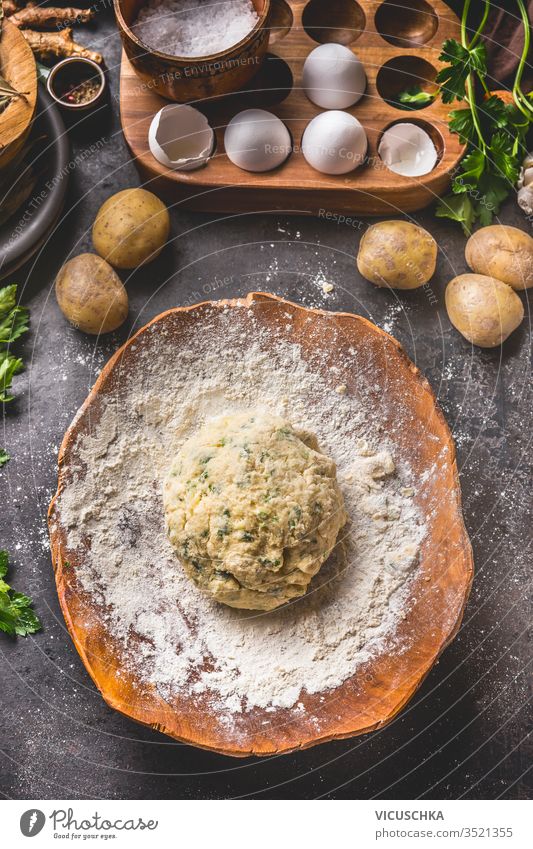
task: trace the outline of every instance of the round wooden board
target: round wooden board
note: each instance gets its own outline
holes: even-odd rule
[[[63,440],[59,454],[59,484],[49,511],[51,547],[59,598],[69,632],[88,671],[108,704],[127,716],[182,741],[232,756],[271,755],[375,730],[389,722],[407,702],[458,629],[472,582],[473,566],[471,547],[462,518],[460,488],[452,437],[430,387],[396,340],[360,316],[307,309],[268,294],[252,293],[246,299],[205,303],[173,309],[157,317],[125,344],[108,362]],[[75,446],[80,436],[96,430],[106,401],[116,400],[121,381],[147,349],[157,351],[160,332],[173,341],[177,358],[185,335],[201,331],[204,321],[229,308],[241,330],[251,332],[251,321],[300,346],[304,360],[317,365],[321,377],[336,386],[341,379],[356,398],[364,381],[366,394],[393,445],[397,458],[408,460],[418,483],[415,499],[428,527],[406,610],[390,648],[365,664],[338,688],[315,694],[300,694],[304,709],[251,709],[235,715],[230,726],[213,709],[208,693],[193,697],[183,691],[168,701],[133,675],[123,664],[120,647],[95,600],[77,585],[76,572],[84,557],[84,550],[68,551],[59,497],[74,475],[82,476]],[[350,360],[355,350],[359,367],[334,374],[331,367]]]
[[[0,113],[0,169],[4,168],[18,152],[27,137],[35,110],[37,95],[37,79],[35,58],[32,51],[19,29],[8,21],[4,19],[0,39],[0,74],[18,91],[26,95],[15,99]]]

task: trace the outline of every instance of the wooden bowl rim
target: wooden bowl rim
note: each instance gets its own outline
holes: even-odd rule
[[[9,146],[17,142],[28,131],[33,119],[36,107],[38,86],[37,71],[34,56],[20,29],[10,22],[8,18],[4,17],[2,25],[2,36],[0,36],[0,54],[2,50],[1,40],[7,35],[6,41],[16,42],[18,40],[26,55],[33,59],[32,91],[27,92],[24,98],[14,98],[0,114],[0,122],[4,122],[7,117],[12,117],[13,112],[21,112],[21,102],[30,110],[23,120],[25,124],[21,127],[13,126],[11,134],[3,138],[0,147],[0,154],[5,152]],[[13,43],[3,48],[8,52],[13,49]],[[15,79],[9,82],[16,88],[19,80]]]
[[[165,734],[180,742],[220,754],[235,757],[261,756],[285,754],[324,743],[369,733],[390,723],[410,700],[423,682],[446,647],[452,642],[460,627],[474,578],[474,565],[472,548],[463,517],[461,492],[455,447],[447,422],[428,381],[410,359],[401,344],[396,339],[369,320],[357,314],[306,307],[271,293],[253,292],[234,299],[206,300],[190,305],[171,308],[157,315],[126,341],[107,362],[64,435],[58,454],[58,487],[50,502],[48,514],[51,553],[59,601],[69,633],[86,669],[107,705],[128,718]],[[159,723],[150,722],[133,715],[131,707],[103,690],[92,668],[92,662],[78,636],[71,617],[67,600],[61,538],[57,527],[53,527],[56,504],[62,490],[60,472],[67,450],[76,439],[78,424],[85,412],[98,396],[100,387],[128,348],[155,324],[173,314],[186,313],[205,307],[249,307],[260,301],[275,302],[309,314],[333,318],[346,318],[366,326],[374,333],[391,343],[431,402],[433,411],[444,430],[448,455],[447,462],[452,474],[458,526],[461,538],[464,567],[462,585],[462,602],[447,632],[425,664],[418,668],[409,686],[385,716],[358,725],[350,730],[320,734],[297,745],[291,744],[267,751],[259,748],[242,748],[222,747],[195,739],[194,735],[183,736]]]
[[[264,0],[264,9],[258,21],[243,39],[221,52],[199,56],[189,57],[179,56],[175,54],[168,54],[150,47],[139,38],[125,21],[122,11],[121,0],[113,0],[116,18],[120,28],[136,45],[144,50],[147,54],[162,60],[176,62],[189,66],[200,63],[215,62],[233,55],[252,41],[257,32],[263,29],[270,12],[271,0]]]

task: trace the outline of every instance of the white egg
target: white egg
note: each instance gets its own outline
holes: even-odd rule
[[[317,47],[308,55],[303,68],[303,87],[308,98],[317,105],[326,109],[342,109],[350,107],[362,97],[366,88],[366,76],[362,64],[356,55],[344,45],[335,43],[324,43]]]
[[[248,109],[236,115],[229,123],[225,131],[224,142],[227,155],[231,162],[241,169],[253,172],[259,172],[270,171],[283,163],[290,153],[292,148],[290,134],[284,123],[276,115],[261,109]]]
[[[353,170],[362,163],[366,154],[368,144],[366,134],[364,129],[358,120],[347,112],[334,110],[321,113],[311,120],[305,130],[302,140],[302,152],[307,162],[314,168],[323,173],[334,175],[344,174]]]
[[[155,159],[168,168],[175,170],[193,170],[205,164],[212,154],[215,140],[214,133],[205,116],[196,109],[190,106],[176,103],[165,106],[155,115],[150,125],[148,136],[150,150]]]
[[[438,156],[437,151],[429,134],[420,127],[411,123],[400,123],[394,125],[384,132],[378,148],[379,155],[386,166],[395,173],[409,177],[422,176],[432,171],[436,164]]]

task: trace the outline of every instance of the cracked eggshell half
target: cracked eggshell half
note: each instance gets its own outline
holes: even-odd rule
[[[312,119],[305,129],[302,140],[302,153],[307,162],[316,170],[329,175],[339,175],[351,172],[363,162],[367,151],[368,142],[364,128],[358,120],[347,112],[331,110],[319,114]]]
[[[228,124],[224,136],[224,144],[227,156],[233,164],[243,170],[254,172],[264,172],[272,170],[282,164],[292,151],[292,143],[290,134],[284,123],[275,115],[265,110],[259,109],[247,109],[234,116]]]
[[[335,110],[348,108],[360,100],[365,91],[367,82],[365,71],[358,57],[349,49],[341,44],[330,42],[319,45],[307,57],[304,64],[302,81],[304,90],[308,98],[314,103],[322,108]]]
[[[205,165],[213,153],[215,141],[215,135],[206,118],[201,112],[190,106],[182,104],[169,104],[161,109],[154,117],[150,125],[148,136],[149,147],[152,154],[157,161],[169,169],[183,171],[193,170]]]
[[[438,155],[434,144],[428,133],[416,124],[408,123],[397,123],[383,133],[378,149],[379,156],[387,167],[396,174],[408,177],[415,177],[422,176],[431,172],[437,163]]]

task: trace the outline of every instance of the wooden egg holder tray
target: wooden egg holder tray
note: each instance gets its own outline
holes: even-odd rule
[[[120,104],[124,135],[145,185],[169,200],[196,210],[230,212],[283,210],[317,215],[321,209],[331,213],[377,215],[414,211],[428,205],[447,190],[451,172],[465,152],[456,135],[450,134],[446,120],[451,107],[438,100],[425,108],[414,111],[399,109],[386,100],[418,83],[425,91],[435,89],[434,76],[442,65],[438,59],[445,38],[459,38],[459,20],[441,0],[433,0],[431,5],[423,0],[311,0],[307,2],[272,0],[270,49],[260,71],[246,90],[215,100],[195,103],[207,116],[216,133],[216,152],[206,166],[191,172],[170,171],[155,160],[148,147],[148,129],[153,116],[167,101],[150,90],[136,75],[124,52],[121,65]],[[369,144],[366,162],[348,175],[332,176],[319,173],[308,165],[301,152],[301,139],[308,122],[323,110],[310,102],[301,87],[303,64],[310,51],[323,41],[343,42],[359,56],[369,80],[364,97],[347,111],[359,119],[367,133]],[[231,163],[225,153],[223,138],[226,125],[237,112],[250,107],[264,108],[279,116],[291,132],[295,148],[284,164],[272,171],[260,174],[245,172]],[[395,174],[384,165],[376,151],[384,130],[396,122],[415,122],[429,133],[440,155],[436,166],[430,174],[412,179]]]

